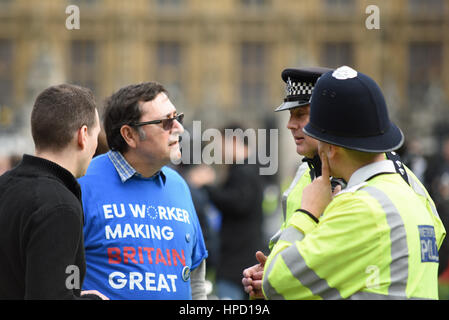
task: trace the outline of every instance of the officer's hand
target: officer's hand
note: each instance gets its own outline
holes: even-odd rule
[[[244,270],[243,275],[242,283],[244,287],[245,292],[249,294],[251,298],[264,298],[262,290],[262,282],[264,266],[267,258],[261,251],[257,251],[256,258],[259,262],[259,264],[257,264]]]
[[[321,151],[320,156],[322,164],[322,175],[316,179],[309,185],[303,190],[303,192],[301,204],[301,208],[308,211],[314,215],[315,217],[319,218],[325,209],[332,199],[333,195],[330,180],[330,173],[328,160],[326,154]],[[340,191],[342,188],[335,188],[334,194]]]

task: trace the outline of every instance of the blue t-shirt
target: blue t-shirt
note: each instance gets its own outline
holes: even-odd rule
[[[108,154],[104,154],[93,159],[85,176],[79,179],[82,190],[82,197],[84,212],[84,238],[87,269],[82,290],[97,290],[112,299],[191,299],[190,271],[196,268],[207,256],[207,252],[201,229],[187,184],[177,172],[167,166],[161,169],[162,173],[150,178],[134,176],[123,183]]]

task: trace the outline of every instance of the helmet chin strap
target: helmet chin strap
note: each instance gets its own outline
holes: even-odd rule
[[[310,169],[311,179],[313,180],[318,177],[321,176],[321,162],[320,158],[318,154],[317,154],[312,158],[304,157],[302,161],[307,163]]]

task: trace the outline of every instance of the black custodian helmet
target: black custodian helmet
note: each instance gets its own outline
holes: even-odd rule
[[[323,74],[316,83],[311,99],[310,120],[303,130],[308,135],[318,140],[350,149],[366,152],[374,152],[378,153],[391,151],[399,148],[404,143],[404,137],[400,129],[390,121],[384,97],[379,87],[374,80],[366,75],[346,66],[342,66],[334,71]]]

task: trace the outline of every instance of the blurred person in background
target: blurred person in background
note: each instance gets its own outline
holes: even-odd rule
[[[207,272],[215,274],[215,270],[217,269],[219,262],[220,238],[220,232],[222,219],[222,215],[211,200],[208,193],[202,186],[205,183],[213,183],[216,178],[214,170],[205,164],[195,164],[185,165],[183,164],[177,168],[188,184],[192,195],[192,198],[203,232],[204,239],[208,250],[207,265]]]
[[[428,169],[426,173],[426,181],[430,188],[429,188],[436,205],[441,218],[447,231],[449,227],[449,136],[446,136],[441,139],[440,152],[435,156],[430,159]],[[449,242],[446,238],[440,250],[440,265],[439,269],[440,279],[440,299],[449,299]]]
[[[439,185],[439,181],[445,172],[449,172],[449,135],[442,137],[439,143],[439,147],[438,152],[429,159],[429,163],[425,175],[425,182],[428,187],[431,194],[438,194]]]
[[[408,143],[406,142],[403,148],[403,153],[404,153],[401,157],[404,164],[408,166],[411,170],[422,183],[425,184],[425,174],[427,170],[428,166],[427,160],[423,154],[423,147],[421,142],[417,139],[411,139]]]
[[[0,156],[0,175],[1,175],[12,168],[11,160],[9,156]]]
[[[22,158],[23,157],[16,154],[12,154],[14,155],[6,156],[0,156],[0,175],[4,174],[4,173],[18,165],[22,159]]]
[[[110,150],[109,149],[106,138],[106,134],[104,130],[104,128],[102,128],[99,134],[98,139],[98,145],[95,153],[94,156],[95,157],[102,154],[106,153]]]
[[[262,245],[262,233],[263,214],[262,210],[263,192],[263,180],[259,173],[258,164],[248,164],[249,151],[248,143],[245,139],[237,134],[228,137],[222,129],[222,154],[225,171],[225,176],[222,183],[215,183],[215,173],[211,167],[203,165],[191,172],[193,183],[207,192],[209,198],[222,215],[220,234],[220,247],[216,275],[216,295],[221,299],[243,300],[247,297],[241,285],[241,270],[252,261],[254,252]],[[224,128],[235,133],[245,131],[239,124],[229,124]],[[232,154],[232,164],[225,163],[228,154]]]
[[[201,163],[194,163],[194,141],[195,137],[187,136],[180,136],[180,142],[181,152],[184,158],[180,164],[176,165],[171,165],[171,167],[178,171],[188,184],[197,215],[203,232],[203,236],[208,250],[206,278],[214,278],[216,268],[218,264],[219,250],[219,242],[220,240],[219,233],[221,226],[221,212],[215,206],[210,199],[208,193],[201,187],[206,183],[213,183],[216,178],[215,170],[207,164]],[[186,144],[181,143],[181,139],[190,139]],[[202,143],[201,150],[203,150],[206,144]],[[191,128],[186,128],[186,132],[191,132]],[[189,155],[186,160],[185,152]]]
[[[76,179],[84,175],[97,146],[97,138],[100,130],[98,113],[92,92],[88,89],[72,85],[64,84],[45,89],[36,99],[31,114],[31,128],[35,149],[35,156],[25,154],[19,165],[0,178],[0,299],[108,299],[97,291],[81,292],[86,269],[83,235],[83,213],[80,187]]]
[[[95,158],[89,167],[85,176],[79,180],[83,193],[83,202],[85,213],[85,239],[87,271],[84,288],[100,288],[112,299],[142,299],[177,300],[206,299],[205,280],[207,252],[201,229],[188,186],[182,177],[167,165],[171,160],[180,159],[179,136],[184,130],[182,125],[183,113],[179,114],[169,98],[166,89],[158,83],[148,82],[123,87],[107,99],[104,114],[104,127],[110,151]]]
[[[439,180],[437,185],[438,189],[434,199],[436,204],[442,221],[446,229],[449,228],[449,172],[445,172]],[[446,238],[440,249],[439,254],[440,260],[439,273],[442,287],[443,287],[439,298],[449,299],[449,242]]]

